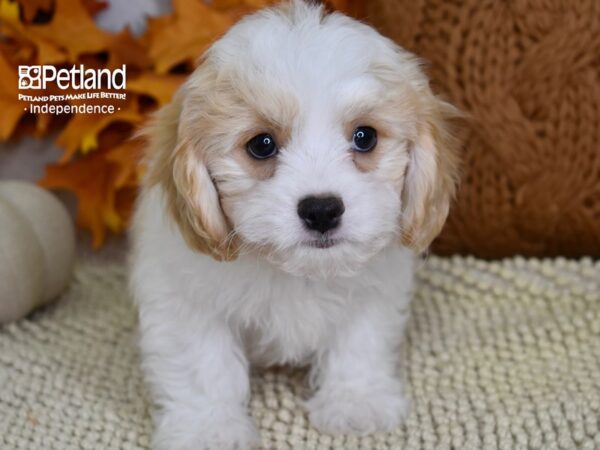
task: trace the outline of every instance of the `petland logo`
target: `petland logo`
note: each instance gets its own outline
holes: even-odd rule
[[[33,114],[112,114],[121,109],[127,99],[126,84],[126,65],[114,70],[106,69],[87,69],[82,65],[74,65],[70,68],[59,68],[49,65],[19,65],[18,100],[28,103],[23,110]],[[35,92],[35,90],[47,90],[43,92]]]
[[[64,68],[59,69],[50,65],[20,65],[18,69],[19,71],[19,90],[36,89],[46,89],[49,83],[54,82],[57,87],[62,90],[68,89],[81,90],[96,90],[100,89],[121,90],[126,89],[126,69],[125,65],[118,69],[87,69],[82,65],[77,66],[73,65],[70,69]]]

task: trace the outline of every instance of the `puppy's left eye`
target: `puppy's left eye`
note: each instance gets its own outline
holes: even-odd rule
[[[377,133],[375,129],[371,127],[367,126],[360,126],[355,129],[353,135],[353,149],[358,152],[368,152],[372,150],[376,146],[377,142]]]
[[[253,158],[258,159],[265,159],[269,158],[273,156],[277,153],[278,149],[274,139],[270,134],[263,133],[258,135],[254,137],[246,144],[246,148],[248,152]]]

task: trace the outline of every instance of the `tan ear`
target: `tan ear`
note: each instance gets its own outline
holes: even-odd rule
[[[182,109],[182,93],[180,90],[175,96],[171,103],[162,108],[155,116],[145,133],[149,138],[147,184],[152,185],[160,185],[165,195],[169,212],[177,224],[188,245],[198,251],[209,254],[219,260],[234,259],[236,251],[234,242],[230,238],[230,227],[221,206],[217,189],[204,162],[202,149],[195,147],[191,138],[182,133],[180,125],[180,117]]]
[[[419,252],[425,250],[441,230],[447,217],[450,205],[455,193],[458,178],[459,162],[458,152],[459,143],[449,129],[450,125],[462,117],[456,108],[430,94],[424,96],[425,102],[417,137],[410,150],[410,160],[404,182],[403,193],[403,211],[401,220],[402,240],[403,244]]]

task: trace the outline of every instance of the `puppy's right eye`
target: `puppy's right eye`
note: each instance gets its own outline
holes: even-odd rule
[[[356,128],[353,134],[353,149],[358,152],[363,153],[369,152],[374,149],[377,143],[377,133],[375,129],[371,127],[367,126],[361,126]]]
[[[278,151],[278,149],[274,139],[270,134],[263,133],[256,136],[251,139],[246,145],[247,152],[254,158],[260,160],[269,158],[276,155]]]

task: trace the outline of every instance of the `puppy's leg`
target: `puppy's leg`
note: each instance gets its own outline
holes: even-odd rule
[[[329,348],[318,357],[313,367],[312,380],[318,387],[316,395],[306,403],[311,423],[321,431],[334,434],[347,433],[364,434],[379,430],[388,430],[397,426],[402,418],[408,411],[408,400],[404,397],[401,384],[396,374],[397,348],[404,324],[405,318],[400,312],[385,309],[387,311],[360,311],[342,327],[337,331]]]
[[[217,318],[183,311],[178,304],[168,308],[152,309],[152,305],[140,303],[141,340],[144,373],[160,409],[156,412],[153,448],[157,450],[217,450],[248,449],[258,443],[258,434],[247,412],[247,403],[249,395],[249,378],[246,358],[237,340],[225,322]]]

